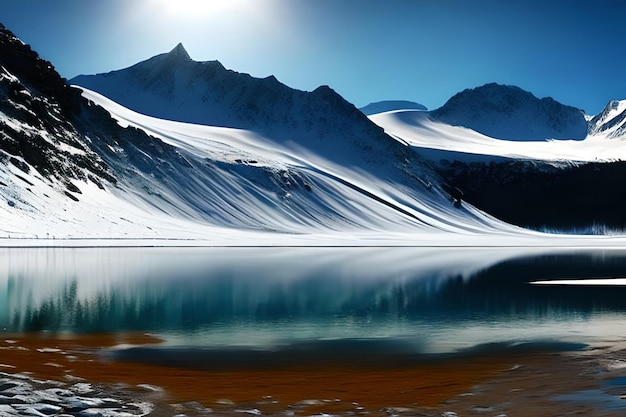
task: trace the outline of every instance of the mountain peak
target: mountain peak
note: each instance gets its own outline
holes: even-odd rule
[[[182,59],[183,60],[191,60],[190,56],[184,47],[182,43],[178,43],[178,45],[169,52],[168,55],[171,56]]]

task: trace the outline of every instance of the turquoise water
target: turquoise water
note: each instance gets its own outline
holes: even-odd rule
[[[141,331],[166,338],[165,345],[139,353],[165,361],[171,351],[183,352],[192,366],[215,366],[215,356],[241,362],[247,351],[264,352],[263,361],[287,361],[300,356],[352,360],[367,358],[429,358],[435,355],[451,355],[483,349],[529,347],[543,345],[566,346],[617,339],[626,334],[626,289],[619,286],[608,288],[529,285],[535,280],[626,277],[626,251],[612,250],[603,251],[477,248],[88,248],[80,249],[0,249],[0,326],[7,334],[38,331],[79,333]],[[246,363],[251,367],[265,363]]]

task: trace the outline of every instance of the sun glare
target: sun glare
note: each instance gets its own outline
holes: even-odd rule
[[[157,0],[163,11],[165,14],[173,16],[182,16],[191,18],[196,17],[203,17],[220,14],[229,11],[235,10],[242,6],[243,6],[244,1],[240,0]]]

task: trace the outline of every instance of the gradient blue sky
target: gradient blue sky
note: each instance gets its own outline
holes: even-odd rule
[[[119,69],[172,49],[181,41],[195,61],[219,60],[228,68],[260,77],[274,74],[284,84],[303,90],[311,90],[322,84],[329,85],[351,102],[360,107],[374,101],[396,99],[417,101],[432,109],[440,106],[456,92],[491,82],[516,85],[540,97],[549,96],[595,115],[612,99],[626,99],[626,0],[569,1],[495,0],[108,0],[0,0],[0,21],[53,64],[64,78]]]

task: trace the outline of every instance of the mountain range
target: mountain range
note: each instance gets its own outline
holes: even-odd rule
[[[226,69],[217,61],[195,62],[181,45],[129,68],[104,74],[77,77],[66,83],[54,69],[5,27],[0,28],[0,198],[1,238],[149,239],[216,244],[363,244],[435,242],[476,244],[489,236],[511,242],[544,236],[500,221],[471,204],[457,183],[460,176],[452,176],[424,152],[424,148],[394,134],[373,115],[367,116],[326,85],[309,92],[292,89],[272,77],[261,79]],[[554,132],[579,132],[579,111],[552,101],[539,100],[539,108],[549,113],[534,131],[551,137]],[[472,127],[452,126],[449,116],[463,113],[463,102],[471,101],[471,90],[448,105],[431,112],[412,109],[383,115],[418,114],[425,124],[468,130]],[[619,136],[618,105],[593,118],[583,118],[587,130]],[[511,91],[525,98],[523,111],[510,110],[509,122],[524,113],[536,111],[537,101],[521,90],[489,84],[488,88]],[[503,115],[495,111],[492,116],[502,120]],[[487,113],[478,124],[486,125]]]
[[[402,110],[371,115],[371,120],[384,128],[386,132],[430,160],[438,173],[457,188],[463,190],[463,198],[491,214],[510,223],[541,230],[573,230],[604,234],[609,229],[620,232],[626,227],[622,208],[626,202],[626,194],[620,191],[626,187],[626,149],[624,145],[626,101],[611,101],[599,115],[590,116],[575,108],[561,105],[549,98],[540,99],[516,87],[490,84],[459,93],[441,108],[431,112]]]
[[[68,82],[98,92],[133,111],[159,118],[190,123],[248,129],[276,134],[285,127],[296,128],[310,112],[309,93],[292,89],[282,84],[272,76],[260,79],[225,69],[218,61],[194,62],[180,43],[170,52],[156,56],[125,69],[102,74],[77,76]],[[554,139],[584,139],[590,127],[583,111],[557,102],[551,98],[540,99],[517,87],[492,83],[456,94],[441,107],[428,113],[431,119],[450,125],[466,127],[490,137],[509,140],[532,141]],[[426,110],[426,107],[414,102],[397,100],[372,103],[360,109],[367,116],[395,110]],[[308,120],[309,125],[318,124],[320,120]],[[312,93],[319,92],[329,87],[321,87]],[[289,106],[290,112],[285,111],[285,106]]]
[[[259,79],[227,70],[215,62],[200,63],[190,60],[182,46],[107,77],[116,77],[115,84],[146,91],[138,103],[152,102],[158,111],[169,105],[208,103],[205,110],[190,115],[196,123],[166,120],[140,114],[87,89],[81,91],[65,84],[50,64],[42,60],[8,30],[2,29],[0,39],[3,56],[20,56],[20,66],[12,66],[3,58],[2,63],[0,122],[1,136],[0,195],[7,203],[0,205],[1,233],[10,238],[98,238],[185,239],[250,244],[302,239],[321,235],[351,242],[358,236],[370,234],[389,240],[395,235],[413,239],[422,234],[446,235],[518,230],[454,200],[444,182],[417,153],[385,134],[383,130],[327,86],[308,93],[288,88],[272,78]],[[31,77],[21,69],[26,68],[46,68],[38,77]],[[58,85],[53,91],[42,87]]]

